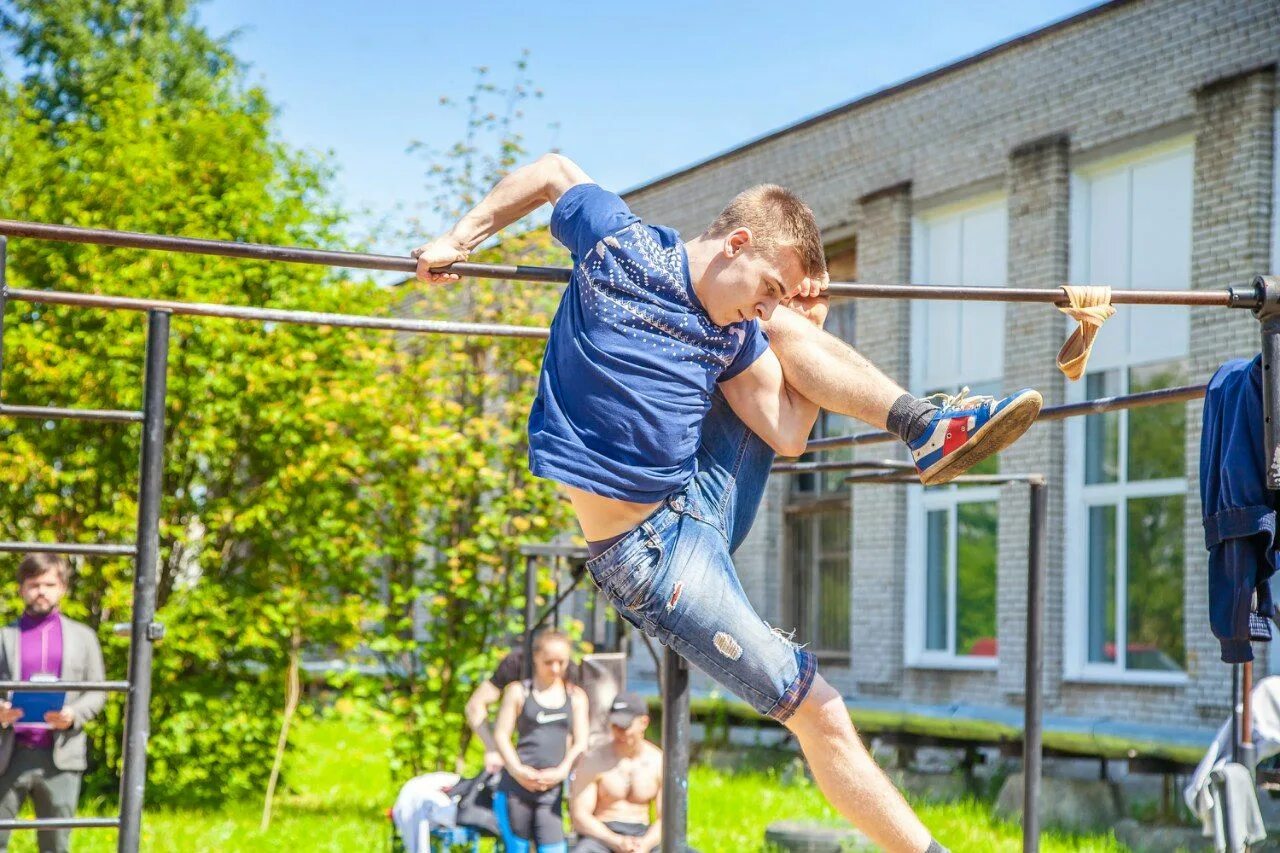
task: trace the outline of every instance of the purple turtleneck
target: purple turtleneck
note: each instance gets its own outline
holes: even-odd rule
[[[59,613],[56,608],[42,617],[27,612],[19,619],[20,637],[20,657],[21,670],[19,676],[21,680],[30,680],[33,675],[43,673],[61,677],[63,647],[62,642],[62,627]],[[46,727],[35,727],[24,725],[24,721],[19,721],[14,725],[17,742],[30,747],[52,748],[56,732]]]

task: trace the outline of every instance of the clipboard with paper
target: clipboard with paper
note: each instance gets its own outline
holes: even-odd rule
[[[13,724],[17,727],[46,729],[50,727],[43,718],[48,711],[60,711],[65,705],[66,695],[65,691],[45,691],[14,691],[9,699],[13,708],[23,710],[23,716]],[[47,680],[51,686],[56,686],[57,678],[42,678],[33,676],[30,680],[34,682]]]

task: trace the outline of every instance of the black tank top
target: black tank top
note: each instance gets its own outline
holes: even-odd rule
[[[568,685],[565,683],[565,702],[560,708],[545,708],[534,698],[531,680],[522,682],[527,694],[516,723],[518,738],[516,752],[522,763],[536,769],[551,768],[561,764],[567,752],[567,740],[571,731],[572,711]]]

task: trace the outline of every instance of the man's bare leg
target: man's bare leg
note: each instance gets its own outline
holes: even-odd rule
[[[763,325],[770,339],[770,345],[782,364],[787,383],[807,399],[825,409],[854,417],[876,428],[884,429],[890,408],[906,391],[845,342],[819,328],[796,312],[785,306],[779,306]]]
[[[791,307],[779,306],[765,325],[773,350],[781,363],[787,385],[821,408],[851,416],[897,435],[909,447],[922,484],[929,485],[946,483],[1013,443],[1035,422],[1043,402],[1041,395],[1032,389],[1022,389],[1002,398],[957,396],[944,400],[942,406],[911,396],[848,345],[817,327],[827,307],[822,301],[805,300],[812,304],[799,306],[809,318]]]
[[[817,783],[830,804],[873,842],[890,853],[923,853],[930,848],[931,836],[910,806],[866,750],[853,727],[848,711],[839,693],[820,676],[816,676],[811,692],[785,724],[797,737]]]

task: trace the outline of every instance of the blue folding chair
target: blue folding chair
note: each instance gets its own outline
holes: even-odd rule
[[[479,853],[481,833],[476,829],[469,827],[436,827],[431,830],[431,840],[430,847],[431,853],[452,853],[458,847],[469,846],[471,853]]]

